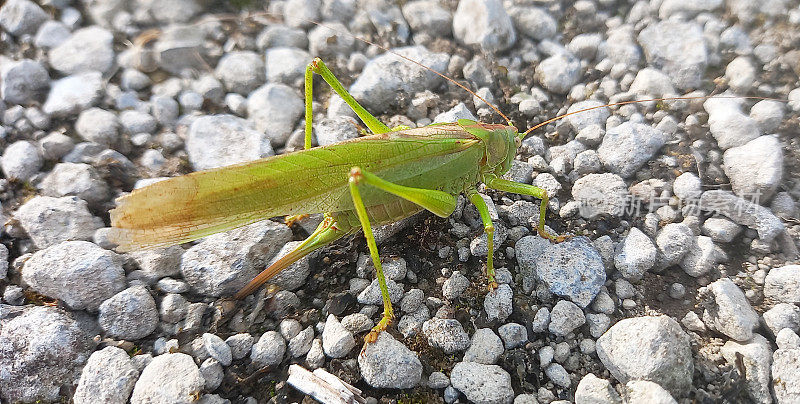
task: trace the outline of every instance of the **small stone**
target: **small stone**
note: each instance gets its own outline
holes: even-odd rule
[[[724,258],[721,254],[721,251],[714,244],[710,237],[702,236],[697,236],[682,259],[679,264],[686,273],[694,277],[699,277],[709,272]]]
[[[469,287],[470,283],[469,279],[468,279],[458,271],[454,271],[452,275],[445,281],[442,287],[442,293],[445,298],[449,300],[453,300],[457,298]]]
[[[541,41],[553,37],[557,31],[557,21],[546,10],[536,7],[515,7],[510,10],[511,16],[515,26],[521,33],[537,41]]]
[[[39,26],[50,18],[48,14],[34,2],[27,0],[8,0],[0,9],[0,25],[6,31],[14,36],[31,35],[35,34]]]
[[[379,283],[377,279],[375,279],[357,296],[357,301],[362,304],[378,305],[382,304],[382,298]],[[390,300],[393,304],[399,303],[403,296],[403,287],[394,281],[389,279],[386,282],[389,292]]]
[[[698,23],[668,20],[652,24],[643,29],[638,36],[638,41],[644,50],[647,61],[671,77],[674,85],[681,90],[687,90],[695,88],[701,84],[703,73],[708,62],[708,52],[704,41],[702,28]]]
[[[193,395],[201,392],[205,384],[205,380],[191,356],[183,353],[169,353],[155,357],[144,369],[135,385],[130,401],[133,404],[158,403],[180,403],[191,404]]]
[[[489,328],[477,329],[473,336],[470,346],[464,354],[463,361],[468,362],[475,362],[485,364],[496,364],[504,350],[503,341]]]
[[[294,358],[296,358],[307,354],[311,348],[314,337],[314,328],[310,326],[304,329],[289,341],[288,346],[289,354]]]
[[[133,364],[131,359],[125,351],[116,347],[110,346],[92,353],[83,370],[72,400],[77,404],[86,404],[98,402],[123,404],[127,402],[139,376],[139,372]]]
[[[514,397],[514,393],[512,388],[510,375],[502,368],[496,365],[488,365],[471,362],[459,362],[454,367],[451,373],[451,383],[454,388],[462,392],[469,401],[480,403],[511,403]]]
[[[0,367],[3,371],[2,397],[4,401],[13,402],[59,401],[60,391],[66,380],[76,380],[93,349],[94,345],[74,316],[54,307],[28,305],[19,307],[3,306],[3,324],[0,330]],[[123,390],[127,382],[123,379],[119,379],[119,389]],[[109,374],[114,373],[114,368],[104,368]],[[90,359],[90,363],[94,369],[94,361]]]
[[[345,356],[355,347],[356,343],[352,333],[348,330],[338,321],[334,315],[330,314],[327,319],[324,330],[322,334],[323,347],[327,356],[334,358],[340,358]]]
[[[75,310],[86,309],[92,311],[98,310],[102,302],[125,289],[125,279],[120,257],[116,254],[87,241],[66,241],[36,252],[25,263],[22,269],[22,280],[35,291],[61,300]]]
[[[449,378],[444,373],[440,372],[432,372],[428,378],[428,387],[432,389],[443,389],[449,386],[450,382]]]
[[[204,380],[204,386],[206,391],[213,391],[217,389],[223,381],[224,375],[223,368],[219,361],[213,358],[206,358],[200,366],[199,370]],[[199,401],[205,403],[204,399]]]
[[[76,196],[84,200],[94,207],[106,201],[109,197],[110,190],[108,186],[97,171],[91,166],[87,164],[65,163],[58,163],[52,170],[42,181],[39,186],[42,190],[42,194],[55,197]]]
[[[704,322],[712,328],[737,341],[746,341],[752,338],[753,331],[759,324],[759,316],[750,305],[743,292],[729,278],[723,278],[709,285],[706,290],[713,298],[713,305],[709,305],[703,315]]]
[[[484,309],[487,314],[487,320],[490,321],[497,320],[504,321],[512,314],[513,308],[513,292],[511,288],[508,284],[503,283],[495,290],[487,294],[484,300]]]
[[[286,343],[277,331],[268,331],[261,336],[256,343],[252,346],[250,358],[254,365],[260,367],[277,365],[281,363],[286,349]]]
[[[264,62],[260,56],[254,52],[248,51],[236,51],[227,53],[221,58],[215,70],[215,76],[224,84],[228,91],[244,95],[248,94],[260,86],[265,82],[265,77]]]
[[[319,368],[323,366],[325,362],[325,355],[321,338],[316,338],[312,341],[312,345],[306,357],[306,362],[309,368],[314,369]]]
[[[738,224],[750,227],[758,231],[759,238],[766,243],[770,243],[785,232],[784,225],[769,209],[752,202],[739,197],[728,191],[717,190],[703,191],[699,205],[729,218]]]
[[[497,0],[485,1],[468,0],[464,2],[460,2],[453,17],[453,33],[457,40],[466,45],[480,45],[484,52],[491,53],[503,51],[511,47],[517,39],[512,22],[501,2]]]
[[[46,100],[42,107],[42,111],[54,118],[66,117],[72,115],[78,114],[83,110],[95,105],[100,99],[104,89],[105,83],[100,72],[93,71],[71,75],[55,81],[51,84],[51,88]]]
[[[795,348],[793,349],[779,349],[774,352],[771,369],[774,393],[775,398],[778,403],[788,403],[797,401],[800,397],[800,374],[796,371],[800,365],[800,349]],[[774,381],[780,381],[780,383],[774,383]]]
[[[787,265],[785,266],[771,269],[765,278],[764,289],[764,296],[775,301],[795,304],[800,303],[800,265]]]
[[[623,277],[632,281],[639,281],[647,271],[655,265],[657,254],[657,250],[650,238],[637,228],[633,226],[623,241],[618,244],[616,254],[614,260],[616,268],[622,273]]]
[[[54,69],[65,75],[96,71],[107,74],[114,65],[115,59],[115,53],[113,49],[113,34],[109,31],[98,26],[89,26],[75,31],[64,41],[49,51],[49,62]]]
[[[581,66],[579,60],[564,53],[559,53],[549,57],[538,64],[536,68],[535,77],[540,84],[549,91],[560,94],[565,94],[580,80]]]
[[[655,382],[644,380],[632,380],[625,384],[625,395],[627,402],[644,402],[658,404],[676,404],[677,402],[668,391]]]
[[[133,286],[118,293],[102,303],[99,307],[99,313],[98,322],[100,326],[109,336],[123,339],[134,340],[143,338],[151,334],[158,327],[159,314],[154,300],[145,287],[141,286]]]
[[[568,388],[571,384],[569,373],[565,370],[563,366],[557,363],[552,363],[545,369],[545,373],[550,380],[555,384],[563,388]]]
[[[608,173],[601,174],[589,174],[577,180],[572,187],[572,198],[579,203],[579,212],[581,216],[587,219],[592,219],[600,215],[622,216],[626,208],[630,203],[630,196],[627,186],[622,178],[616,174]]]
[[[548,329],[552,333],[558,336],[565,336],[587,322],[583,312],[578,306],[571,302],[563,300],[560,300],[553,308],[551,314],[551,318]]]
[[[703,223],[702,228],[703,234],[709,236],[713,241],[723,243],[729,243],[741,233],[742,228],[731,220],[724,218],[709,218]]]
[[[562,243],[552,244],[546,241],[542,243],[541,239],[536,236],[526,236],[516,243],[515,248],[517,261],[526,277],[535,274],[537,279],[545,283],[551,292],[561,296],[565,296],[583,307],[587,306],[598,293],[606,278],[605,270],[601,256],[588,239],[584,237],[574,237]]]
[[[50,78],[46,68],[36,61],[28,59],[24,59],[17,61],[12,61],[6,62],[0,70],[0,95],[5,102],[13,104],[26,104],[43,98],[50,84]]]
[[[188,301],[179,294],[175,293],[169,293],[162,298],[159,313],[162,321],[172,324],[175,324],[183,320],[187,312],[188,306]]]
[[[627,122],[608,130],[598,150],[598,157],[608,170],[625,178],[630,177],[648,161],[666,142],[666,137],[663,132],[647,125]]]
[[[229,366],[232,361],[232,353],[230,347],[217,335],[209,333],[204,333],[202,336],[203,344],[209,355],[216,360],[223,366]]]
[[[765,201],[769,200],[777,189],[783,174],[783,157],[781,141],[775,136],[761,136],[743,145],[726,150],[723,156],[723,168],[726,174],[730,179],[732,188],[735,194],[747,199],[757,198],[757,202],[761,197]]]
[[[374,324],[372,320],[366,315],[362,313],[353,313],[342,318],[341,324],[347,329],[354,334],[367,331],[373,328]]]
[[[11,179],[18,179],[24,181],[28,181],[39,172],[42,165],[42,160],[38,153],[36,146],[29,142],[20,140],[13,143],[6,147],[0,162],[0,166],[6,178]]]
[[[470,341],[469,337],[466,333],[461,325],[457,320],[451,319],[433,318],[423,323],[422,331],[427,338],[430,345],[435,348],[441,349],[444,353],[449,354],[465,350],[469,347]]]
[[[102,227],[102,221],[90,213],[86,202],[75,197],[54,198],[46,196],[36,196],[20,207],[15,216],[37,247],[41,249],[47,248],[69,240],[92,240],[95,231]]]
[[[293,86],[298,81],[303,79],[306,67],[312,59],[309,53],[301,49],[284,47],[268,49],[265,54],[265,69],[267,82],[278,82]]]
[[[677,322],[666,316],[642,317],[624,319],[613,326],[597,340],[596,346],[598,357],[616,379],[625,383],[631,380],[656,380],[672,394],[679,397],[685,395],[691,385],[693,370],[692,352],[688,336],[681,329]]]
[[[744,56],[740,56],[733,59],[727,66],[725,72],[725,76],[731,89],[738,93],[746,93],[751,89],[756,79],[756,68],[749,57]]]
[[[577,387],[575,393],[575,401],[582,403],[602,403],[621,404],[622,401],[619,395],[608,380],[599,378],[592,373],[588,373],[582,378]]]
[[[395,339],[388,332],[381,332],[374,343],[366,345],[363,352],[358,357],[358,362],[362,377],[371,386],[377,388],[406,389],[415,387],[419,384],[422,374],[422,365],[417,355]]]
[[[522,346],[528,342],[528,336],[526,326],[516,323],[508,323],[499,327],[498,330],[499,335],[503,342],[507,350]]]
[[[231,351],[232,359],[237,360],[243,359],[247,354],[251,352],[251,349],[254,342],[254,338],[248,333],[238,333],[240,334],[235,334],[229,337],[224,342],[229,346]]]
[[[294,89],[283,84],[269,83],[250,93],[247,99],[248,119],[255,123],[256,131],[266,133],[273,147],[283,146],[294,129],[295,124],[303,113],[304,109],[303,100],[296,94]]]

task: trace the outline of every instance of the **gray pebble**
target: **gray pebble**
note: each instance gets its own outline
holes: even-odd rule
[[[781,382],[773,386],[775,399],[778,403],[787,402],[791,402],[800,397],[800,378],[797,369],[800,364],[800,349],[779,349],[774,352],[771,370],[773,380],[780,380]]]
[[[512,314],[513,308],[513,292],[511,288],[508,284],[500,284],[497,289],[487,294],[484,300],[484,309],[487,314],[487,320],[492,321],[497,320],[504,321]]]
[[[311,62],[312,58],[310,54],[304,50],[295,48],[284,47],[268,49],[265,54],[265,66],[266,78],[268,82],[277,82],[292,85],[303,79],[307,65]]]
[[[13,104],[26,104],[43,98],[50,84],[50,79],[46,68],[36,61],[25,59],[21,59],[23,60],[6,62],[0,70],[0,91],[3,101]]]
[[[651,24],[640,32],[638,40],[644,50],[647,61],[671,77],[675,86],[682,90],[686,90],[696,88],[701,84],[703,73],[708,62],[708,52],[703,37],[702,27],[697,23],[668,20]]]
[[[508,323],[498,327],[498,333],[504,344],[506,349],[510,350],[511,349],[522,346],[528,342],[528,334],[525,326],[517,323]]]
[[[473,402],[488,403],[511,403],[514,396],[514,392],[512,388],[510,375],[502,367],[495,365],[488,365],[471,362],[459,362],[454,367],[451,373],[451,383],[453,387],[464,394],[468,400]]]
[[[286,350],[286,343],[277,331],[268,331],[261,336],[257,342],[253,344],[250,357],[253,364],[259,367],[279,365],[282,362],[284,354]]]
[[[776,190],[782,178],[783,172],[783,157],[781,141],[775,136],[761,136],[743,145],[726,150],[723,156],[723,168],[730,181],[734,193],[746,199],[758,198],[760,200],[766,201],[770,199]]]
[[[711,271],[719,262],[723,261],[724,255],[721,249],[715,245],[710,237],[702,236],[697,236],[680,262],[679,264],[686,273],[694,277],[699,277]]]
[[[653,267],[656,261],[657,250],[650,238],[637,228],[633,226],[623,241],[618,244],[614,260],[616,268],[622,273],[623,277],[632,281],[639,281],[647,271]]]
[[[34,2],[27,0],[8,0],[0,9],[0,25],[4,30],[13,35],[18,36],[27,34],[32,36],[41,24],[50,18],[48,14]]]
[[[771,298],[778,302],[791,303],[795,304],[800,303],[800,265],[788,265],[771,269],[765,278],[764,289],[764,294],[766,298]]]
[[[113,47],[113,34],[109,31],[98,26],[89,26],[75,31],[67,39],[57,46],[51,49],[48,56],[51,67],[65,75],[95,71],[106,74],[114,66],[115,58]]]
[[[379,284],[377,279],[374,279],[357,297],[357,301],[362,304],[379,305],[383,302]],[[386,282],[390,297],[390,301],[394,304],[399,303],[403,296],[403,286],[390,279],[389,278]]]
[[[692,351],[688,335],[683,332],[679,324],[667,316],[641,317],[624,319],[613,326],[597,340],[596,346],[598,357],[616,379],[626,383],[631,380],[656,380],[672,394],[680,397],[685,395],[691,385],[693,369]]]
[[[700,200],[700,206],[705,207],[725,216],[737,223],[757,230],[759,238],[766,243],[770,243],[785,231],[783,223],[776,217],[772,213],[769,209],[734,195],[730,191],[716,190],[710,190],[703,193]]]
[[[266,27],[257,37],[257,45],[260,50],[265,50],[269,48],[287,47],[303,49],[308,48],[308,39],[306,33],[301,29],[288,27],[280,24],[274,24]]]
[[[248,51],[236,51],[227,53],[220,59],[215,70],[215,75],[225,86],[228,91],[244,95],[248,94],[260,86],[265,82],[265,77],[264,62],[261,56],[254,52]]]
[[[583,312],[578,306],[571,302],[563,300],[561,300],[552,308],[550,322],[548,328],[549,332],[562,337],[567,335],[572,332],[577,328],[585,324],[586,320]]]
[[[323,348],[327,356],[334,358],[340,358],[345,356],[355,347],[356,343],[352,333],[339,322],[337,318],[333,314],[329,314],[325,324],[324,330],[322,334]]]
[[[428,387],[432,389],[443,389],[449,386],[450,382],[449,378],[444,373],[440,372],[432,372],[428,378]]]
[[[583,218],[591,219],[603,214],[615,216],[622,216],[629,202],[629,195],[627,186],[622,178],[616,174],[608,173],[601,174],[589,174],[575,181],[571,191],[573,199],[579,203],[579,213]]]
[[[175,293],[168,293],[162,298],[159,311],[160,317],[162,321],[172,324],[175,324],[184,319],[188,308],[188,301],[179,294]]]
[[[622,400],[616,390],[612,387],[610,381],[599,378],[592,373],[588,373],[582,378],[577,387],[575,393],[575,402],[589,402],[621,404]]]
[[[13,143],[6,147],[0,162],[0,166],[6,178],[11,179],[18,179],[24,181],[28,181],[39,172],[43,162],[36,146],[27,141],[20,140]]]
[[[598,150],[598,157],[608,170],[619,175],[624,178],[630,177],[648,161],[665,143],[666,137],[663,132],[647,125],[627,122],[608,130]]]
[[[98,321],[101,327],[109,336],[122,339],[135,340],[143,338],[151,334],[158,326],[159,314],[154,300],[145,287],[141,286],[133,286],[118,293],[102,303],[99,307],[99,314]]]
[[[144,369],[135,385],[130,401],[133,404],[158,403],[189,403],[193,394],[202,390],[205,384],[205,380],[191,356],[183,353],[169,353],[155,357]]]
[[[354,334],[370,330],[374,325],[373,321],[366,315],[362,313],[353,313],[342,318],[341,323],[344,327]]]
[[[453,17],[453,32],[456,39],[466,45],[479,45],[485,53],[501,52],[511,47],[516,42],[516,35],[512,21],[502,4],[499,0],[482,1],[474,0],[460,1]]]
[[[435,317],[424,322],[422,330],[428,340],[428,342],[432,347],[440,349],[448,354],[466,350],[469,346],[470,340],[460,323],[456,320],[452,319],[443,319]]]
[[[468,278],[467,278],[458,271],[454,271],[450,277],[446,280],[442,286],[442,293],[445,298],[449,300],[453,300],[457,298],[470,286],[470,282]]]
[[[724,218],[718,218],[712,217],[704,221],[702,227],[702,233],[710,237],[713,241],[723,243],[729,243],[742,232],[742,227],[728,219]]]
[[[452,33],[452,23],[453,17],[450,11],[444,8],[437,1],[421,0],[406,3],[403,5],[402,10],[403,15],[411,28],[412,32],[422,32],[426,33],[432,37],[449,37]]]
[[[265,85],[250,93],[247,103],[248,118],[255,123],[256,131],[266,133],[272,145],[276,147],[283,145],[291,134],[296,123],[303,113],[304,109],[303,100],[296,94],[294,89],[283,84],[271,83]],[[263,150],[261,147],[256,150]]]
[[[362,377],[371,386],[377,388],[391,388],[396,389],[413,388],[419,384],[422,374],[422,365],[415,353],[410,350],[403,344],[394,339],[388,332],[381,332],[374,343],[367,344],[363,352],[358,357],[358,363]]]
[[[483,328],[475,331],[469,347],[465,353],[463,359],[466,362],[473,362],[485,364],[496,364],[504,350],[503,341],[489,328]]]
[[[568,388],[571,384],[569,373],[565,370],[563,366],[557,363],[552,363],[545,369],[545,373],[550,380],[555,384],[563,388]]]
[[[690,228],[686,225],[682,223],[669,223],[658,234],[655,240],[658,250],[657,263],[660,268],[665,268],[669,266],[678,264],[689,250],[694,243],[694,236]]]
[[[75,124],[75,130],[85,140],[107,146],[113,146],[119,143],[120,120],[115,113],[99,108],[91,108],[81,112]]]
[[[74,317],[59,309],[52,307],[30,306],[3,308],[3,326],[0,330],[0,338],[3,342],[3,347],[0,351],[0,366],[4,371],[2,393],[4,400],[11,402],[34,402],[38,400],[50,402],[58,401],[60,388],[66,380],[76,380],[94,347],[91,341]],[[123,387],[124,380],[120,380]]]
[[[709,114],[708,122],[710,130],[720,148],[726,150],[732,147],[740,146],[760,136],[761,132],[756,121],[741,112],[741,102],[736,100],[724,99],[708,99],[703,105],[705,109]]]
[[[66,77],[52,82],[50,91],[42,108],[43,112],[56,118],[74,115],[94,105],[100,100],[104,87],[104,81],[100,72],[86,72],[72,75]]]
[[[250,352],[254,342],[254,338],[248,333],[238,333],[240,334],[235,334],[229,337],[225,340],[226,344],[230,347],[232,359],[237,360],[243,359]]]
[[[304,329],[293,338],[289,341],[288,346],[289,354],[293,357],[299,357],[307,354],[311,348],[314,337],[314,328],[310,326]]]
[[[125,404],[128,399],[139,376],[139,371],[133,364],[131,359],[125,351],[116,347],[110,346],[91,354],[81,374],[73,399],[76,404],[86,404],[98,402]]]
[[[53,246],[64,241],[73,240],[92,240],[95,231],[103,225],[101,220],[90,213],[86,202],[75,197],[54,198],[46,196],[36,196],[20,207],[15,216],[38,248],[42,249]]]
[[[538,64],[536,68],[535,77],[540,84],[546,89],[552,92],[560,94],[566,94],[577,83],[580,78],[581,68],[580,61],[568,54],[560,53],[549,57]]]
[[[321,26],[317,26],[311,29],[308,34],[308,47],[310,54],[325,58],[341,57],[347,55],[353,50],[355,44],[355,40],[352,36],[345,34],[349,32],[345,25],[337,22],[331,22],[325,27]]]
[[[310,369],[314,369],[319,368],[323,366],[325,362],[325,355],[323,346],[321,338],[315,338],[312,342],[311,347],[306,357],[306,362]]]
[[[770,309],[763,313],[763,319],[766,326],[771,331],[773,335],[777,335],[782,329],[787,328],[796,333],[800,331],[800,309],[796,305],[785,303],[778,303]]]
[[[314,131],[317,141],[320,146],[324,146],[355,138],[359,136],[358,128],[355,122],[352,118],[342,116],[338,116],[333,118],[324,118],[315,125]]]
[[[411,289],[407,292],[406,292],[400,303],[400,311],[407,313],[413,312],[420,308],[424,301],[424,294],[422,290],[418,289]]]
[[[223,366],[229,366],[232,361],[232,353],[230,347],[217,335],[209,333],[204,333],[202,336],[204,346],[210,356],[216,360]]]
[[[251,123],[241,118],[230,115],[213,115],[199,118],[193,122],[189,130],[186,146],[189,155],[189,159],[196,170],[200,170],[214,168],[274,155],[269,139],[261,132],[256,130]]]
[[[44,195],[55,197],[75,196],[86,201],[92,206],[96,206],[108,200],[110,191],[108,186],[97,171],[91,166],[87,164],[65,163],[59,163],[52,170],[41,182],[40,187]]]
[[[199,367],[199,370],[204,380],[204,387],[206,391],[213,391],[217,389],[223,381],[224,375],[223,368],[219,361],[213,358],[206,358]],[[200,402],[207,402],[201,399]]]
[[[22,279],[33,289],[41,293],[61,300],[72,308],[77,310],[84,309],[94,311],[98,309],[101,303],[123,289],[125,285],[124,271],[121,265],[121,260],[117,254],[85,241],[66,241],[36,252],[25,263],[22,270]]]

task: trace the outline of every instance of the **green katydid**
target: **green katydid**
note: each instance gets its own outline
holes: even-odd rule
[[[455,209],[458,195],[463,193],[479,212],[487,237],[488,252],[486,272],[490,291],[496,287],[493,259],[493,226],[488,207],[476,189],[480,182],[492,189],[532,196],[541,200],[537,231],[543,237],[557,242],[565,238],[547,233],[544,226],[548,197],[545,189],[500,178],[510,169],[523,138],[533,130],[566,116],[606,106],[591,107],[547,120],[521,133],[510,122],[497,108],[486,102],[507,121],[507,125],[487,124],[466,120],[411,129],[398,128],[390,129],[358,104],[320,59],[316,58],[307,67],[305,77],[305,150],[240,164],[188,174],[152,184],[117,199],[118,206],[110,212],[112,231],[110,236],[119,251],[169,246],[190,241],[276,216],[324,213],[324,218],[315,231],[295,249],[269,266],[234,296],[240,299],[252,293],[283,269],[315,250],[347,235],[363,230],[379,283],[384,305],[383,318],[364,339],[369,343],[393,320],[393,310],[371,226],[392,223],[426,209],[441,217],[448,217]],[[312,74],[319,74],[351,108],[374,134],[326,146],[312,148]],[[622,102],[608,105],[622,105],[641,101]],[[669,99],[689,99],[706,97],[677,97]]]
[[[482,182],[489,188],[532,196],[542,200],[537,231],[550,240],[560,240],[545,231],[544,221],[548,198],[544,189],[500,178],[510,167],[523,137],[514,126],[481,123],[467,120],[412,129],[390,129],[358,104],[318,57],[307,66],[305,78],[306,121],[304,150],[173,178],[144,187],[118,199],[118,206],[110,212],[112,227],[111,240],[117,244],[119,251],[167,246],[186,242],[276,216],[306,213],[324,213],[324,219],[314,232],[294,250],[272,264],[234,296],[240,299],[252,293],[276,274],[307,254],[344,236],[363,230],[377,275],[384,304],[383,318],[364,339],[369,342],[374,340],[393,318],[393,311],[371,226],[395,222],[425,209],[441,217],[448,217],[455,209],[458,195],[462,193],[477,207],[488,239],[487,275],[490,289],[496,287],[493,263],[493,226],[487,206],[475,187]],[[357,138],[327,146],[311,148],[311,121],[312,78],[315,73],[320,75],[350,106],[374,135]]]

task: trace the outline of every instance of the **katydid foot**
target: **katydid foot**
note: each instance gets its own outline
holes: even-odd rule
[[[298,222],[310,216],[309,214],[296,214],[298,215],[293,215],[287,216],[284,218],[284,222],[286,226],[291,227],[295,225]]]
[[[393,315],[384,315],[377,325],[373,327],[369,333],[364,337],[365,343],[365,349],[367,344],[374,343],[377,339],[379,334],[387,329],[393,320]]]

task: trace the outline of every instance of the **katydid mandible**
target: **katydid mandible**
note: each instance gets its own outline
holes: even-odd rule
[[[393,310],[371,226],[392,223],[425,209],[441,217],[448,217],[455,209],[458,195],[463,193],[478,210],[487,236],[488,251],[486,271],[490,291],[497,287],[493,263],[493,226],[487,206],[477,190],[477,184],[482,183],[493,189],[541,198],[538,234],[555,242],[564,239],[545,232],[545,215],[548,199],[546,191],[537,187],[500,178],[510,169],[521,141],[528,132],[520,133],[511,125],[486,124],[463,119],[453,123],[436,124],[414,129],[400,128],[390,129],[367,111],[353,98],[320,59],[316,58],[307,67],[305,77],[305,150],[172,178],[137,190],[117,199],[117,207],[110,212],[112,228],[111,240],[118,245],[118,251],[169,246],[186,242],[276,216],[318,213],[324,213],[324,218],[315,231],[295,249],[272,264],[235,295],[238,300],[252,293],[283,269],[313,251],[347,235],[363,230],[380,287],[384,308],[383,318],[364,339],[373,342],[393,319]],[[312,122],[312,87],[314,74],[320,75],[355,112],[373,134],[327,146],[311,148]]]

